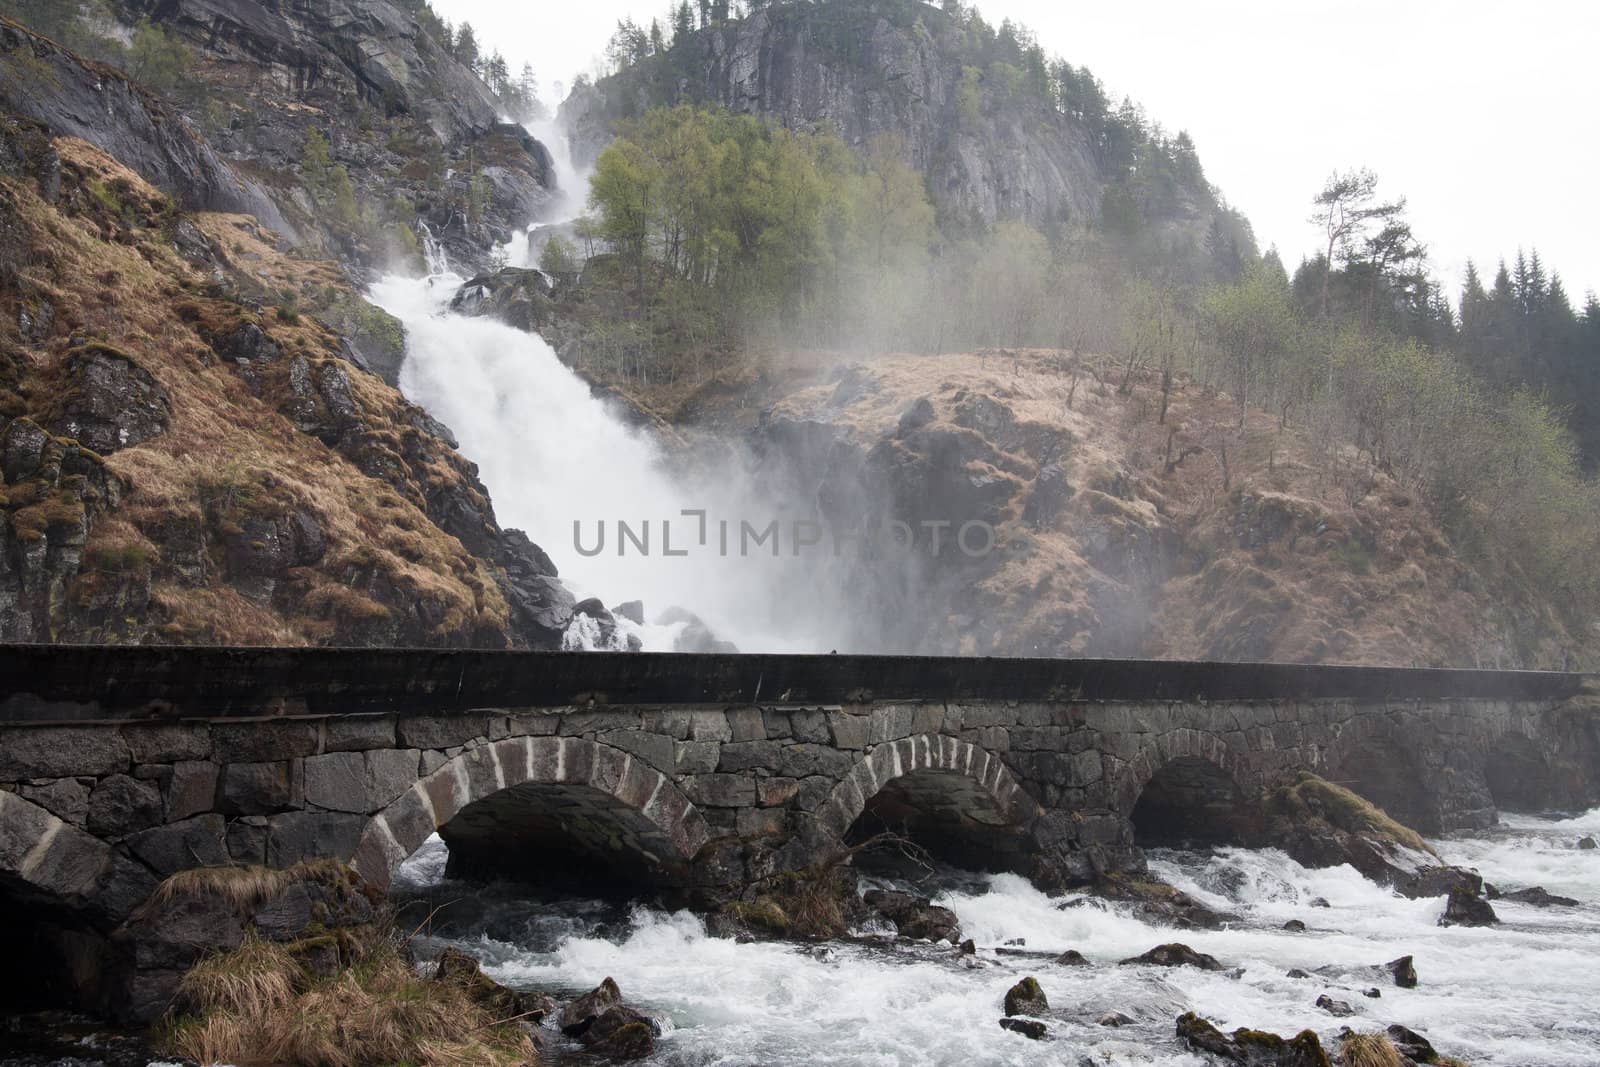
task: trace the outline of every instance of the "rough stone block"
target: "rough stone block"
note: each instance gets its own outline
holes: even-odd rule
[[[353,856],[367,819],[360,815],[323,812],[290,812],[268,818],[266,850],[266,862],[269,867],[282,868],[306,859],[331,858],[346,861]]]
[[[93,780],[74,778],[62,778],[40,785],[22,785],[17,792],[22,798],[36,804],[70,824],[81,827],[85,824]]]
[[[756,780],[750,776],[731,773],[713,773],[693,776],[684,780],[681,785],[684,795],[697,806],[732,807],[753,806],[756,802]]]
[[[175,822],[138,833],[128,839],[127,846],[132,853],[162,877],[193,867],[224,865],[231,861],[226,842],[226,823],[222,815],[211,813]]]
[[[801,787],[800,780],[787,777],[757,778],[757,798],[761,807],[776,807],[786,805],[799,794]]]
[[[732,740],[732,733],[726,713],[721,711],[693,711],[690,718],[690,740],[703,741],[727,742]]]
[[[726,713],[732,742],[758,741],[767,739],[764,717],[761,709],[753,707],[732,708]]]
[[[131,764],[131,754],[125,741],[115,728],[73,727],[0,727],[0,781],[73,777],[99,777],[127,771]]]
[[[362,813],[368,811],[365,784],[365,760],[361,752],[339,752],[307,758],[304,764],[304,796],[307,803],[319,807],[343,812]]]
[[[227,824],[226,843],[228,852],[234,862],[243,864],[264,865],[266,860],[267,820],[262,816],[249,816],[231,821]]]
[[[397,725],[397,736],[400,743],[409,748],[428,749],[448,749],[462,745],[473,738],[483,734],[486,728],[486,717],[482,715],[464,715],[460,716],[406,716],[399,719]]]
[[[674,743],[671,738],[663,734],[639,730],[606,731],[596,738],[600,743],[607,744],[627,752],[657,770],[667,774],[673,773],[675,769]]]
[[[223,768],[218,787],[218,807],[223,813],[233,815],[263,815],[294,807],[300,800],[297,777],[289,761],[245,762],[228,764]]]
[[[203,760],[187,760],[173,765],[171,778],[166,787],[166,820],[176,822],[214,810],[220,771],[219,765]]]
[[[218,763],[277,761],[316,754],[320,745],[320,731],[316,722],[297,720],[276,720],[264,722],[215,724],[212,731],[213,753]]]
[[[105,838],[117,838],[158,825],[162,820],[162,806],[160,790],[151,782],[137,780],[127,775],[117,774],[104,779],[96,786],[90,798],[86,823],[90,832]]]
[[[840,751],[829,746],[810,744],[796,744],[783,747],[780,754],[778,769],[781,774],[797,778],[820,774],[837,780],[847,774],[856,761],[856,757],[850,753]],[[726,764],[726,746],[724,747],[724,764]]]
[[[638,710],[612,709],[599,709],[572,712],[562,717],[558,732],[565,736],[576,736],[596,733],[604,731],[630,729],[637,730],[642,728],[642,713]]]
[[[682,775],[705,774],[716,770],[720,757],[720,744],[712,741],[676,741],[674,745],[674,761],[676,773]]]
[[[205,723],[172,723],[148,725],[125,725],[121,732],[135,763],[170,763],[187,760],[205,760],[211,755],[211,727]]]
[[[791,720],[788,712],[780,708],[762,708],[762,714],[766,737],[775,740],[787,740],[793,737]]]
[[[800,743],[825,744],[832,744],[832,738],[826,713],[818,709],[801,709],[791,711],[788,717],[793,738]]]
[[[396,718],[391,715],[328,718],[324,723],[324,749],[328,752],[338,752],[393,748],[396,742]]]
[[[510,730],[512,736],[551,736],[557,734],[561,721],[560,714],[553,712],[534,712],[511,715]]]
[[[776,771],[783,745],[773,741],[748,741],[744,742],[730,742],[722,745],[720,751],[719,770],[734,773],[761,768]]]
[[[868,742],[871,722],[870,717],[846,712],[827,712],[826,717],[832,742],[837,748],[859,750],[865,748]]]
[[[780,809],[764,808],[745,808],[738,811],[735,823],[735,830],[741,836],[769,835],[782,832],[787,823],[787,813]]]

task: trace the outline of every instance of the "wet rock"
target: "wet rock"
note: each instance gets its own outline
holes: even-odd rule
[[[976,954],[976,946],[973,940],[969,938],[961,943],[959,947],[960,954],[966,956],[972,956]]]
[[[1497,924],[1499,920],[1492,907],[1487,900],[1463,888],[1457,888],[1450,891],[1444,913],[1439,920],[1439,925],[1483,926]]]
[[[1069,949],[1055,958],[1054,962],[1059,965],[1068,966],[1089,966],[1091,962],[1077,950]]]
[[[1043,1040],[1046,1036],[1048,1031],[1045,1023],[1034,1019],[1014,1018],[1007,1017],[999,1020],[999,1025],[1004,1029],[1017,1033],[1034,1040]]]
[[[1591,836],[1585,836],[1577,841],[1575,848],[1582,850],[1595,850],[1598,846],[1595,838]]]
[[[1414,958],[1410,955],[1406,955],[1383,965],[1383,969],[1387,971],[1393,979],[1395,985],[1402,988],[1413,988],[1417,986],[1419,979],[1414,964]]]
[[[1309,901],[1309,906],[1315,908],[1331,908],[1330,902],[1325,898],[1318,896]]]
[[[1020,980],[1004,996],[1004,1011],[1006,1016],[1029,1015],[1041,1015],[1049,1010],[1048,1000],[1036,979],[1031,975]]]
[[[620,1061],[643,1059],[655,1050],[658,1027],[653,1019],[625,1005],[617,1005],[600,1014],[578,1038],[592,1053]]]
[[[1190,1011],[1177,1019],[1176,1032],[1179,1039],[1193,1049],[1216,1056],[1226,1061],[1256,1067],[1330,1067],[1330,1060],[1315,1032],[1306,1029],[1290,1040],[1269,1032],[1241,1028],[1226,1036],[1212,1024]]]
[[[611,610],[614,616],[627,619],[637,625],[644,626],[644,606],[642,601],[632,600],[615,605]]]
[[[1348,1017],[1355,1014],[1355,1010],[1347,1002],[1335,999],[1325,994],[1319,996],[1315,1002],[1315,1006],[1336,1017]]]
[[[1120,1027],[1134,1023],[1134,1019],[1130,1016],[1118,1011],[1110,1011],[1099,1016],[1096,1021],[1099,1026]]]
[[[1543,907],[1556,906],[1571,907],[1580,904],[1576,899],[1550,893],[1541,887],[1536,886],[1500,895],[1501,899]]]
[[[869,908],[894,923],[901,936],[916,939],[957,942],[960,937],[959,921],[951,909],[934,905],[927,899],[896,891],[870,890],[862,897]]]
[[[558,1020],[561,1031],[568,1037],[579,1037],[605,1012],[621,1004],[623,999],[620,989],[612,978],[607,977],[593,990],[563,1006]]]
[[[1293,979],[1306,979],[1312,977],[1311,973],[1299,968],[1293,968],[1286,972],[1286,977]]]
[[[1380,999],[1382,995],[1381,991],[1378,988],[1374,987],[1362,990],[1362,995],[1370,999]]]
[[[1418,1064],[1431,1064],[1439,1061],[1439,1055],[1429,1041],[1422,1035],[1402,1025],[1396,1024],[1388,1027],[1385,1033],[1390,1042],[1401,1055]]]
[[[1156,923],[1188,929],[1216,929],[1234,917],[1213,910],[1181,890],[1152,879],[1113,875],[1098,879],[1091,888],[1094,894],[1105,899],[1134,902],[1140,917]]]
[[[1121,965],[1151,965],[1167,967],[1190,966],[1209,971],[1222,971],[1224,966],[1214,957],[1194,950],[1188,946],[1181,943],[1169,943],[1158,946],[1139,956],[1120,960]]]
[[[1305,932],[1307,928],[1306,924],[1302,921],[1297,919],[1291,919],[1284,924],[1282,929],[1289,932]]]

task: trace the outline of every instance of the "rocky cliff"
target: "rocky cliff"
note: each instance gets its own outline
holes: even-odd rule
[[[397,324],[360,299],[336,264],[307,256],[249,214],[189,209],[250,206],[251,189],[171,109],[108,69],[89,64],[8,22],[0,27],[0,365],[0,639],[38,641],[307,643],[549,647],[558,643],[572,603],[548,558],[521,533],[499,528],[486,492],[446,430],[372,372],[347,334],[391,355],[400,344]],[[138,172],[99,147],[126,151]]]
[[[503,121],[505,108],[481,79],[446,52],[411,12],[392,0],[331,0],[325,3],[264,4],[245,0],[116,0],[115,9],[128,24],[147,18],[189,46],[186,90],[173,95],[222,155],[242,165],[276,201],[283,214],[323,252],[373,267],[416,250],[400,229],[431,232],[459,264],[483,265],[492,247],[535,218],[556,184],[548,150],[514,123]],[[327,141],[325,161],[307,143],[314,133]],[[346,203],[340,185],[347,179],[353,195]]]
[[[965,28],[940,9],[888,0],[829,3],[773,3],[744,18],[698,31],[688,43],[637,63],[591,85],[580,85],[560,108],[578,159],[593,159],[611,138],[614,123],[662,103],[702,102],[760,115],[789,128],[833,130],[858,149],[882,134],[901,139],[906,156],[926,177],[930,194],[946,219],[962,224],[1022,219],[1042,228],[1097,220],[1107,186],[1117,178],[1093,132],[1083,121],[1050,105],[1042,95],[1021,91],[1003,68],[973,66]],[[1199,240],[1219,208],[1213,193],[1201,181],[1175,185],[1158,202],[1142,205],[1166,229]]]

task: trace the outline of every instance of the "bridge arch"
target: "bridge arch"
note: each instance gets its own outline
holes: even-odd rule
[[[1521,733],[1507,733],[1495,739],[1484,753],[1483,769],[1484,779],[1495,808],[1500,811],[1521,812],[1538,812],[1551,808],[1556,777],[1552,762],[1534,739]]]
[[[351,864],[370,883],[387,889],[398,867],[437,831],[452,849],[451,869],[460,873],[521,875],[547,872],[573,858],[630,868],[635,876],[657,875],[690,861],[710,836],[704,818],[668,777],[619,748],[576,737],[520,737],[479,745],[450,759],[369,820]]]
[[[971,743],[939,734],[922,734],[879,745],[856,763],[834,789],[819,814],[823,827],[842,842],[882,829],[902,831],[935,856],[966,866],[1023,870],[1026,863],[1025,833],[1043,809],[1021,786],[1001,758]]]
[[[1263,834],[1264,824],[1259,791],[1251,792],[1241,783],[1237,760],[1206,755],[1189,754],[1173,756],[1141,773],[1136,798],[1128,814],[1135,844],[1142,848],[1249,845]]]
[[[0,1002],[19,1007],[89,1006],[96,1003],[99,985],[109,970],[112,957],[108,934],[157,887],[154,875],[107,844],[14,793],[0,791],[0,906],[7,918],[0,926],[0,956],[33,961],[32,965],[0,973]]]

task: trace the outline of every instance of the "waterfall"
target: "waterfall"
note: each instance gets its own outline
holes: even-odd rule
[[[431,229],[424,220],[418,218],[417,223],[421,237],[425,262],[430,276],[445,276],[451,273],[450,265],[443,246],[432,233]]]

